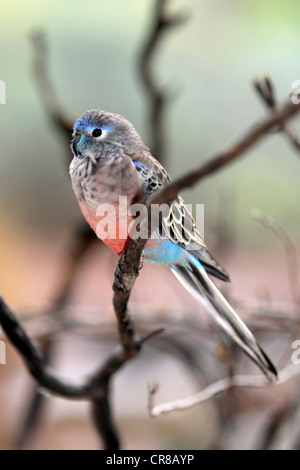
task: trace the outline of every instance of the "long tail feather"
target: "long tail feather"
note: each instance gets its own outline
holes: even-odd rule
[[[192,258],[188,266],[184,267],[179,265],[173,265],[172,271],[182,284],[191,294],[197,300],[202,303],[220,325],[228,334],[247,354],[259,367],[271,382],[274,376],[277,377],[277,373],[276,369],[268,357],[263,351],[252,333],[236,313],[212,281],[201,264],[197,259]]]

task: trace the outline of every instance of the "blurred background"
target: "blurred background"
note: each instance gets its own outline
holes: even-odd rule
[[[23,4],[14,0],[1,0],[0,59],[0,79],[6,83],[6,105],[0,105],[0,218],[0,291],[5,299],[28,324],[28,328],[50,351],[52,367],[65,377],[74,378],[92,372],[118,340],[111,303],[113,274],[118,258],[89,235],[72,191],[68,170],[70,158],[68,130],[50,118],[51,110],[58,108],[68,124],[88,109],[95,108],[121,114],[130,120],[150,147],[155,140],[150,120],[151,104],[141,73],[140,58],[153,24],[158,3],[163,3],[166,16],[184,15],[185,20],[162,33],[151,60],[151,67],[158,88],[166,91],[168,97],[160,127],[165,150],[159,156],[173,178],[230,146],[248,129],[270,112],[255,91],[252,81],[267,73],[271,77],[279,102],[286,100],[295,80],[300,80],[298,1],[214,0],[170,0],[166,2],[151,0],[28,1]],[[156,266],[145,266],[132,292],[131,307],[139,331],[153,325],[166,325],[165,337],[146,346],[142,354],[115,377],[113,395],[114,411],[125,449],[296,448],[299,442],[297,427],[289,418],[299,385],[295,380],[271,390],[231,390],[191,411],[150,419],[147,412],[147,382],[156,376],[161,385],[158,402],[183,397],[226,375],[232,365],[215,350],[224,340],[208,318],[164,269]],[[281,364],[291,347],[294,328],[275,318],[271,333],[256,310],[262,308],[290,318],[295,308],[283,244],[268,230],[252,218],[251,209],[257,207],[283,225],[297,248],[299,242],[300,154],[280,132],[268,136],[241,159],[183,194],[186,202],[205,204],[205,243],[230,273],[232,282],[224,291],[257,332],[260,341],[276,364]],[[34,385],[18,355],[8,346],[7,365],[0,365],[0,448],[63,449],[94,449],[100,446],[87,403],[44,397],[40,411],[32,421],[25,420],[34,396]],[[61,312],[64,317],[99,322],[98,328],[59,328]],[[242,354],[233,368],[239,372],[258,372]],[[296,131],[299,120],[295,119],[290,124]]]

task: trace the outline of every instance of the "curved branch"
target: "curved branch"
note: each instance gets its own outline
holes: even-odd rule
[[[33,47],[33,73],[43,102],[48,115],[55,126],[69,139],[72,134],[73,128],[73,121],[63,109],[52,82],[49,75],[48,64],[49,60],[48,55],[48,47],[45,34],[41,29],[31,32],[30,37]]]
[[[174,16],[167,16],[165,11],[167,0],[156,0],[154,7],[154,11],[151,28],[143,46],[138,64],[140,73],[144,87],[149,98],[149,118],[151,137],[150,148],[157,159],[162,162],[165,154],[164,123],[163,119],[166,106],[170,100],[169,95],[166,90],[158,86],[153,67],[153,60],[158,48],[164,34],[172,28],[182,25],[187,19],[187,15],[181,14]]]
[[[264,376],[238,375],[225,378],[211,384],[198,393],[189,397],[168,402],[157,405],[154,404],[154,398],[158,391],[158,384],[154,382],[148,385],[148,409],[151,417],[156,417],[162,414],[168,414],[175,411],[183,411],[195,407],[217,395],[229,389],[239,387],[258,388],[268,386],[277,386],[284,383],[300,374],[300,367],[288,366],[279,373],[279,380],[274,384],[270,384]]]
[[[249,129],[242,138],[237,141],[230,149],[208,160],[199,166],[168,184],[155,194],[151,199],[150,204],[154,204],[171,203],[177,196],[181,190],[191,187],[206,177],[213,174],[224,167],[241,157],[247,151],[265,137],[270,130],[290,119],[300,111],[300,104],[295,104],[288,102],[270,116],[266,118],[262,121]]]
[[[254,83],[255,90],[257,91],[258,95],[262,100],[267,107],[274,112],[277,108],[277,101],[275,95],[274,87],[270,77],[266,75],[260,80],[255,80]],[[283,132],[295,149],[298,151],[300,150],[300,140],[298,135],[290,128],[286,124],[282,124],[278,130]]]
[[[101,367],[87,379],[81,383],[77,384],[68,382],[57,377],[52,371],[48,369],[41,350],[28,335],[17,318],[2,298],[0,298],[0,323],[7,336],[20,353],[25,361],[27,367],[31,374],[37,381],[41,387],[54,394],[64,397],[75,399],[84,399],[90,401],[92,406],[93,416],[99,431],[107,449],[115,449],[119,448],[119,438],[111,417],[111,410],[109,396],[110,380],[114,373],[118,371],[138,350],[130,351],[118,348],[113,351]],[[155,335],[161,333],[161,329],[154,331],[138,344],[141,344]]]

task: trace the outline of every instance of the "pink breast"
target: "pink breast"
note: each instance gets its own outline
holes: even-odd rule
[[[120,222],[118,205],[114,205],[115,212],[107,213],[104,215],[97,215],[97,208],[93,208],[87,205],[85,201],[78,201],[81,210],[86,220],[99,239],[100,239],[114,251],[118,256],[128,247],[130,240],[128,233],[128,224],[134,219],[131,217],[124,217]],[[105,219],[105,224],[101,223]]]

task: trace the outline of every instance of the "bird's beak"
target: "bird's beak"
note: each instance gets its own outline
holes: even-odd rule
[[[80,158],[82,155],[82,154],[78,147],[79,147],[80,137],[78,137],[74,136],[72,140],[72,148],[74,155]]]

